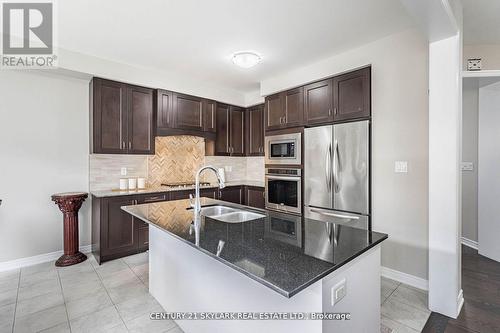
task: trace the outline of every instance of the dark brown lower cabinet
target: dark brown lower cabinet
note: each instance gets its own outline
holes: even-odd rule
[[[164,201],[168,200],[168,193],[154,193],[156,194],[135,195],[99,198],[92,196],[92,251],[99,264],[111,260],[137,253],[147,251],[149,243],[149,229],[148,224],[132,216],[121,209],[122,206],[126,206],[138,204]]]
[[[245,204],[252,207],[264,209],[265,207],[265,189],[261,187],[247,186],[245,186]]]
[[[170,200],[177,200],[188,199],[190,194],[195,195],[195,190],[182,190],[180,191],[176,191],[170,192]],[[200,197],[206,197],[216,199],[218,198],[218,192],[216,188],[208,188],[203,189],[200,189]]]
[[[244,202],[244,196],[243,187],[241,186],[229,186],[231,187],[226,187],[220,190],[219,193],[219,198],[220,200],[234,203],[239,204],[243,204]]]
[[[122,206],[185,199],[189,198],[189,194],[194,194],[194,189],[161,193],[98,198],[92,195],[92,251],[99,264],[111,260],[142,252],[147,251],[149,246],[149,226],[144,222],[132,216],[121,209]],[[230,186],[223,189],[213,188],[204,188],[200,190],[200,196],[246,205],[258,208],[264,208],[264,188],[251,186]]]

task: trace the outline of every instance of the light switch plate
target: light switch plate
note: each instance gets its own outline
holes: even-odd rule
[[[120,171],[121,176],[126,176],[127,174],[127,169],[126,167],[122,167]]]
[[[332,306],[333,306],[339,303],[346,295],[347,290],[346,289],[346,279],[343,279],[331,288],[331,302]]]
[[[474,170],[474,166],[473,162],[462,162],[461,165],[461,170],[464,171],[472,171]]]
[[[408,162],[406,161],[395,161],[395,172],[398,173],[407,173],[408,171]]]
[[[226,172],[232,172],[232,166],[225,166],[224,168]]]

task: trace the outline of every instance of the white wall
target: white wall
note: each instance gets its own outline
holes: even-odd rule
[[[88,160],[89,142],[88,81],[42,74],[17,71],[3,71],[0,75],[0,199],[4,200],[0,208],[0,263],[20,258],[28,257],[62,250],[62,214],[50,198],[53,193],[69,191],[88,191]],[[82,207],[80,215],[80,245],[88,245],[90,241],[90,205],[88,201]]]
[[[500,151],[497,146],[500,141],[500,82],[492,85],[484,87],[479,90],[479,151],[478,155],[479,161],[478,184],[478,227],[479,253],[500,262],[500,244],[499,240],[500,230],[500,207],[499,203],[500,193]]]
[[[462,142],[462,162],[473,162],[473,171],[462,171],[462,237],[466,238],[473,241],[477,241],[478,196],[478,114],[479,92],[478,81],[475,79],[464,80],[463,91],[463,119]]]
[[[428,42],[417,30],[409,30],[380,40],[262,82],[261,93],[266,95],[368,64],[372,64],[372,109],[373,123],[372,146],[372,176],[373,230],[389,233],[389,239],[382,244],[382,265],[392,269],[416,276],[426,280],[428,269],[428,87]],[[394,162],[399,160],[408,160],[409,170],[408,174],[394,174]]]

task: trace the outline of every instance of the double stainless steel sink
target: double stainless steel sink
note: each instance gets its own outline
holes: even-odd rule
[[[264,215],[253,212],[225,206],[219,205],[215,205],[217,206],[202,207],[199,213],[203,216],[220,221],[228,223],[240,223],[262,218],[266,217]]]

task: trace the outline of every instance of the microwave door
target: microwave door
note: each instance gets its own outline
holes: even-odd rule
[[[368,215],[369,213],[369,121],[360,121],[356,122],[334,125],[333,132],[333,183],[334,209],[344,211]]]
[[[307,206],[312,206],[326,208],[333,208],[333,174],[332,170],[333,156],[333,143],[332,145],[333,130],[333,126],[320,126],[322,127],[308,128],[304,130],[304,152],[305,156],[304,161],[304,204]]]

